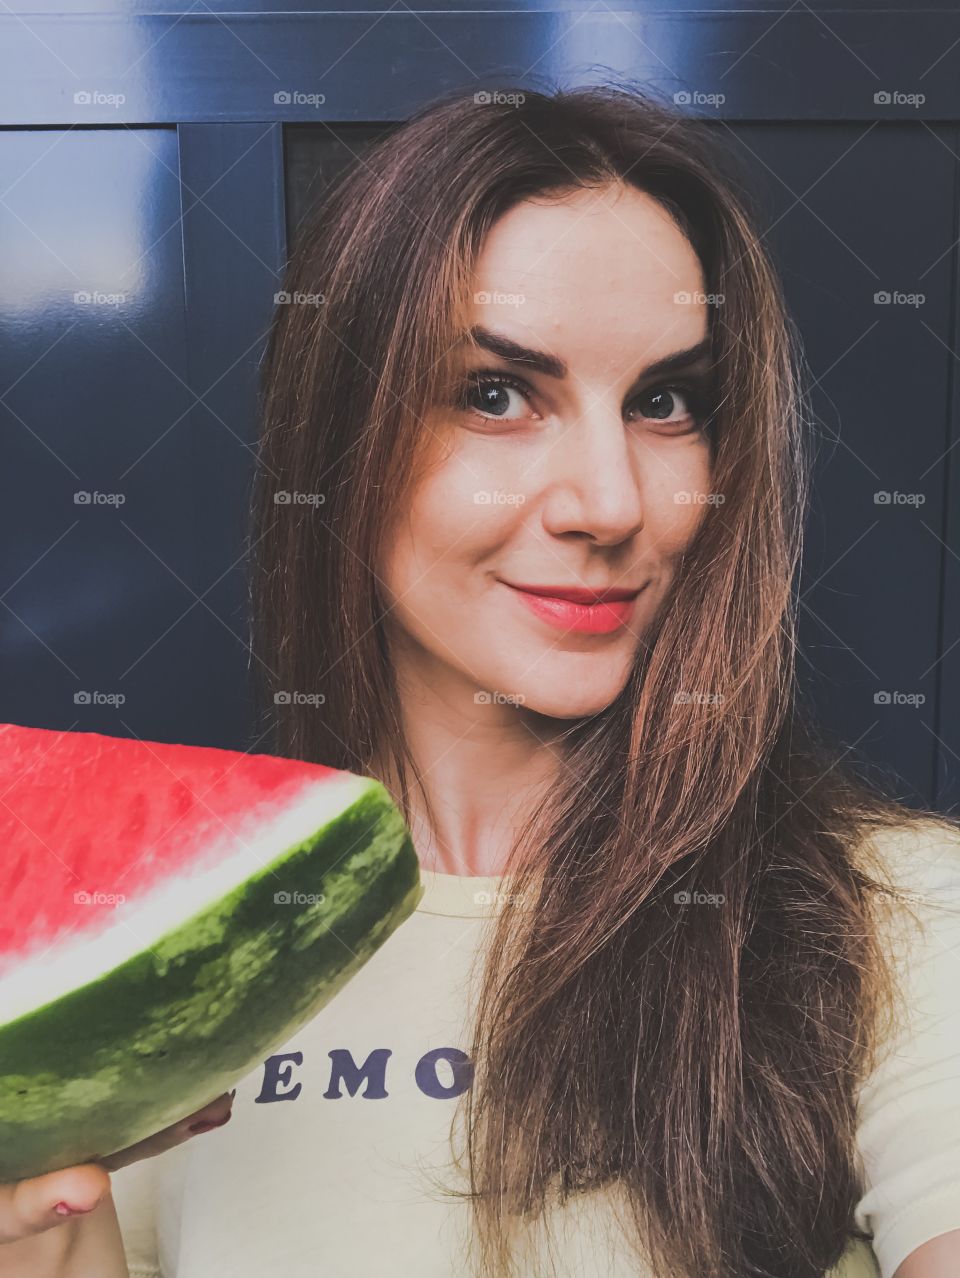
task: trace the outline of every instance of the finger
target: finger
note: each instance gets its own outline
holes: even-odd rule
[[[235,1089],[231,1092],[222,1094],[193,1113],[156,1133],[111,1155],[97,1160],[98,1164],[108,1171],[115,1171],[141,1159],[154,1156],[183,1143],[205,1130],[224,1125],[231,1116],[233,1099],[235,1095]]]
[[[49,1173],[16,1183],[0,1185],[0,1240],[8,1242],[47,1230],[73,1217],[93,1210],[111,1191],[109,1176],[103,1168],[93,1162]]]

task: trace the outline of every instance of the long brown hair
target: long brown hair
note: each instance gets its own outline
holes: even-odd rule
[[[407,820],[413,761],[404,739],[376,569],[381,549],[432,442],[423,422],[432,406],[449,401],[477,255],[492,224],[519,200],[626,182],[655,198],[675,217],[699,255],[707,290],[725,299],[709,309],[717,390],[711,422],[712,490],[725,498],[710,507],[621,694],[602,712],[568,726],[559,777],[517,839],[508,867],[513,906],[500,908],[484,962],[472,1052],[475,1080],[464,1096],[473,1233],[483,1274],[514,1273],[519,1227],[580,1192],[617,1186],[624,1196],[635,1253],[664,1278],[821,1277],[848,1245],[860,1188],[854,1154],[857,1090],[895,1019],[894,978],[873,905],[896,893],[869,834],[923,818],[956,832],[950,819],[896,802],[817,727],[796,688],[794,579],[809,485],[800,354],[750,206],[713,134],[637,89],[607,87],[488,101],[464,94],[434,102],[363,155],[327,194],[298,241],[283,287],[323,300],[278,307],[265,364],[263,433],[253,508],[252,595],[254,638],[277,752],[363,772],[377,755],[395,760]],[[303,701],[300,692],[323,693],[322,711]]]

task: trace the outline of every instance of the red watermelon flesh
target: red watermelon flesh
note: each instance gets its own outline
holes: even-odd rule
[[[413,910],[422,896],[417,857],[401,815],[380,782],[315,764],[243,752],[0,724],[0,1133],[0,1180],[8,1181],[105,1156],[189,1114],[238,1081],[325,1005]]]

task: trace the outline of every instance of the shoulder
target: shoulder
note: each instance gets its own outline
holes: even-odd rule
[[[893,1052],[904,1065],[912,1057],[928,1063],[931,1053],[952,1051],[960,1060],[960,828],[949,819],[940,821],[921,816],[905,819],[902,825],[871,830],[856,850],[859,863],[880,887],[873,899],[877,935],[893,984],[892,1022],[884,1028],[887,1053]]]
[[[898,1007],[873,1069],[859,1091],[857,1145],[864,1190],[854,1213],[859,1226],[873,1233],[873,1246],[883,1278],[891,1278],[902,1259],[928,1239],[960,1226],[960,854],[960,830],[954,824],[917,817],[898,827],[872,830],[858,850],[867,873],[892,889],[878,894],[878,924],[882,946],[891,961]]]
[[[921,881],[939,896],[942,891],[953,890],[953,907],[960,906],[960,894],[956,891],[960,883],[960,819],[944,816],[939,820],[924,814],[907,815],[896,825],[863,825],[856,855],[858,862],[867,866],[880,866],[901,882],[902,886],[909,887],[911,881]]]
[[[878,892],[878,922],[888,945],[911,944],[932,930],[945,929],[949,934],[960,918],[960,823],[948,818],[938,820],[922,815],[907,817],[899,825],[872,828],[864,827],[862,837],[854,852],[854,861],[887,890]]]

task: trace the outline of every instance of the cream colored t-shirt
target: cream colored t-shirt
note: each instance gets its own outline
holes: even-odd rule
[[[469,1083],[467,1024],[486,933],[500,904],[500,880],[424,872],[425,894],[417,910],[316,1017],[238,1084],[231,1123],[159,1156],[113,1173],[113,1187],[131,1278],[355,1278],[360,1275],[448,1278],[463,1275],[469,1205],[444,1199],[433,1187],[430,1175],[453,1178],[449,1128],[457,1096]],[[902,989],[910,1019],[861,1091],[857,1147],[865,1188],[854,1215],[858,1226],[874,1233],[873,1245],[854,1243],[828,1278],[892,1278],[901,1261],[924,1241],[960,1226],[960,840],[924,828],[919,832],[877,835],[891,855],[894,881],[912,892],[922,931],[896,906],[890,943],[902,958]],[[638,1278],[636,1265],[619,1231],[616,1196],[609,1192],[579,1198],[551,1217],[557,1278]],[[543,1241],[531,1233],[530,1278],[552,1271],[534,1258]]]

